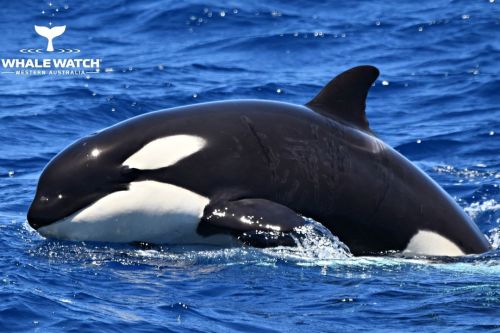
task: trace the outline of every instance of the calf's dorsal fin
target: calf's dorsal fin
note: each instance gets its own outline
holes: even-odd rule
[[[371,132],[365,112],[366,100],[367,95],[370,88],[377,78],[379,74],[379,70],[373,66],[364,65],[352,68],[340,74],[330,81],[306,106],[324,115],[330,116],[348,122],[365,131]]]

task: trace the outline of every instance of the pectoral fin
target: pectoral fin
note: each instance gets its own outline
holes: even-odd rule
[[[271,201],[263,199],[243,199],[241,200],[212,203],[207,206],[204,211],[204,215],[198,228],[198,233],[207,236],[219,233],[229,233],[239,238],[243,243],[258,247],[266,247],[282,245],[296,245],[289,233],[297,227],[304,225],[304,219],[299,215],[287,207]]]

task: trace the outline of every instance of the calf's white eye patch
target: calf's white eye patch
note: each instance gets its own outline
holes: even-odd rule
[[[135,168],[143,170],[152,170],[167,167],[175,164],[179,161],[201,150],[206,145],[206,141],[201,137],[190,135],[175,135],[157,139],[148,143],[124,161],[123,165],[131,168]]]

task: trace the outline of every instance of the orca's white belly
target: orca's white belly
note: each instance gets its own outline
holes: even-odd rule
[[[220,235],[204,237],[196,232],[203,210],[210,200],[198,194],[177,186],[153,181],[131,182],[129,190],[115,192],[104,197],[93,204],[55,223],[42,227],[38,230],[44,237],[84,241],[120,242],[146,242],[158,244],[192,244],[235,245],[239,243],[235,238],[229,235]]]

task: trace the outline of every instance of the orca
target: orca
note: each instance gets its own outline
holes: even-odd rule
[[[346,244],[354,255],[376,255],[395,250],[413,255],[452,256],[483,253],[491,247],[476,225],[441,187],[411,162],[379,139],[370,128],[365,113],[365,104],[369,89],[378,77],[378,69],[371,66],[359,66],[343,72],[331,81],[310,101],[304,105],[262,100],[232,100],[183,106],[140,115],[78,140],[53,158],[41,173],[35,196],[27,215],[28,223],[44,237],[81,241],[169,244],[213,244],[225,246],[244,244],[259,247],[293,245],[293,234],[311,218],[321,223]]]

